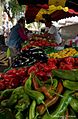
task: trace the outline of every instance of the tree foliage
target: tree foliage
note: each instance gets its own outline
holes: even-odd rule
[[[18,13],[23,11],[23,6],[20,6],[17,1],[18,0],[11,0],[9,1],[11,10],[13,15],[14,16],[20,14]]]

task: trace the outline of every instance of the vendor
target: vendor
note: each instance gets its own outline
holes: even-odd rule
[[[50,42],[54,42],[58,44],[59,45],[61,45],[63,40],[62,40],[61,36],[58,31],[56,27],[52,24],[51,20],[51,16],[47,14],[43,14],[43,20],[41,21],[39,21],[45,23],[45,30],[43,34],[37,34],[33,36],[39,37],[46,38],[46,39],[52,41]]]
[[[58,32],[57,28],[52,24],[51,20],[51,16],[47,14],[43,14],[43,16],[45,23],[46,28],[45,29],[45,36],[48,37],[50,38],[48,39],[54,40],[55,43],[60,44],[62,43],[62,39],[59,33]]]
[[[20,18],[15,26],[12,27],[14,28],[12,28],[7,42],[7,46],[9,47],[11,51],[11,55],[14,56],[15,56],[20,52],[22,45],[22,43],[26,40],[28,40],[28,37],[25,31],[25,18],[23,17],[21,18]]]

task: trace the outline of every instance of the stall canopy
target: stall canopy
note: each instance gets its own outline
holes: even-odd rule
[[[26,6],[26,11],[25,15],[27,23],[30,23],[34,21],[39,21],[43,19],[42,16],[42,14],[50,14],[52,19],[52,21],[56,21],[61,19],[64,18],[74,16],[78,16],[78,0],[18,0],[18,3],[21,5],[26,5],[27,7]]]

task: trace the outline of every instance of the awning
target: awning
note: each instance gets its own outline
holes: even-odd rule
[[[52,21],[56,21],[61,19],[64,18],[74,16],[78,16],[78,0],[18,0],[18,3],[21,5],[26,5],[28,6],[28,10],[27,8],[25,15],[27,23],[32,23],[30,22],[42,20],[42,14],[50,14],[52,19]]]
[[[70,9],[67,7],[60,7],[62,6],[55,7],[54,5],[50,6],[50,9],[46,10],[47,9],[43,9],[39,7],[33,5],[29,5],[27,10],[25,14],[26,19],[27,23],[30,23],[34,21],[39,21],[43,19],[42,16],[44,14],[50,14],[52,19],[52,21],[57,21],[61,19],[74,16],[78,16],[78,12],[73,11],[75,10]]]
[[[45,4],[49,5],[53,5],[57,6],[61,5],[63,7],[67,7],[71,9],[75,9],[73,10],[78,11],[78,0],[17,0],[20,5],[31,5],[29,4],[34,5],[41,4],[41,5]]]

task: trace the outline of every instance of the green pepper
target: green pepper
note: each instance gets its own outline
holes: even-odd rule
[[[2,99],[9,98],[11,95],[14,89],[7,89],[1,92],[1,97]]]
[[[35,113],[36,105],[36,101],[34,99],[31,105],[30,104],[29,115],[29,119],[34,119],[35,117]]]
[[[53,79],[53,88],[56,89],[58,85],[58,80],[57,79]]]
[[[75,112],[70,106],[68,110],[69,112],[69,119],[77,119],[77,117]]]
[[[51,115],[47,113],[41,118],[44,119],[59,119],[59,118],[62,114],[63,113],[66,111],[67,107],[71,101],[72,100],[72,96],[69,95],[71,92],[67,90],[64,94],[64,96],[63,94],[64,98],[63,96],[60,102],[60,103],[57,108],[52,114],[51,112]]]
[[[9,106],[8,103],[9,99],[6,99],[1,101],[1,106],[4,107],[8,107]]]
[[[52,74],[57,77],[60,78],[74,81],[78,81],[78,71],[76,70],[77,71],[73,70],[62,70],[58,69],[60,70],[52,70]]]
[[[44,97],[44,96],[41,92],[33,90],[27,89],[25,91],[28,96],[32,99],[37,101],[37,104],[43,103]]]
[[[58,100],[59,99],[59,96],[62,92],[63,91],[63,86],[62,86],[61,82],[58,83],[58,86],[55,95],[51,99],[47,98],[44,103],[45,103],[45,105],[43,104],[37,106],[37,110],[39,112],[40,115],[43,115],[44,113],[47,110],[47,108],[51,107],[52,105],[54,105]],[[56,94],[56,93],[58,93]],[[58,95],[57,95],[58,94]]]
[[[19,111],[23,111],[28,108],[30,104],[30,100],[28,96],[27,96],[25,97],[24,97],[17,102],[19,103],[15,106],[15,110],[16,109]]]
[[[66,88],[71,89],[69,90],[74,90],[74,91],[78,90],[78,82],[76,82],[68,80],[64,80],[63,82],[63,86]]]
[[[22,98],[25,94],[25,92],[23,86],[20,86],[15,89],[13,90],[15,91],[13,91],[11,96],[17,95],[18,100],[19,99]]]
[[[43,82],[39,80],[37,76],[35,76],[36,79],[40,87],[43,85]]]
[[[8,108],[0,107],[0,119],[15,119],[15,118],[10,108]]]
[[[11,96],[8,100],[7,102],[6,100],[4,105],[6,106],[10,106],[14,104],[21,98],[27,95],[25,93],[23,87],[24,86],[19,86],[21,87],[16,87],[18,88],[14,89]]]
[[[1,105],[6,107],[10,107],[11,106],[17,102],[17,95],[12,95],[10,98],[5,100],[1,101]]]
[[[23,115],[20,111],[16,113],[15,118],[18,119],[24,119],[24,116]]]
[[[74,92],[73,96],[78,99],[78,91],[76,92]]]
[[[25,92],[29,97],[30,95],[30,98],[37,101],[37,105],[38,104],[42,103],[44,99],[44,95],[40,92],[39,91],[31,90],[31,77],[29,77],[29,78],[26,82],[24,88]],[[31,76],[31,75],[30,74],[30,76]]]
[[[78,100],[75,98],[73,98],[70,103],[70,105],[74,111],[78,112]]]
[[[14,90],[12,93],[11,97],[9,99],[8,104],[11,105],[15,104],[17,101],[18,100],[23,97],[24,97],[25,93],[23,87],[24,86],[19,86],[21,87],[18,87],[15,89]]]
[[[27,89],[31,89],[31,85],[32,83],[31,78],[32,80],[32,75],[31,73],[29,77],[26,81],[24,87],[25,89],[29,88]]]

